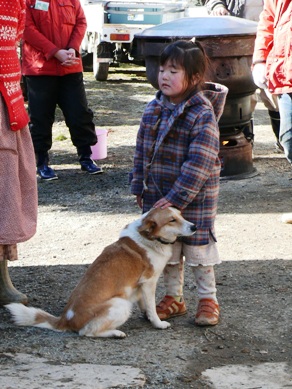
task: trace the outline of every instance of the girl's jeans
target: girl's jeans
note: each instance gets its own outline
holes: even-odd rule
[[[278,101],[280,116],[280,135],[279,139],[284,149],[285,155],[288,161],[292,164],[292,93],[283,94],[278,96]]]

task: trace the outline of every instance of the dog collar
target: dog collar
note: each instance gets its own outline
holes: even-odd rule
[[[169,244],[173,244],[177,241],[176,240],[172,242],[168,242],[164,241],[160,238],[157,238],[156,240],[161,243],[166,245]]]

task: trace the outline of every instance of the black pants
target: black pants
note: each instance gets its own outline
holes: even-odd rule
[[[47,155],[52,146],[52,128],[55,118],[55,112],[57,104],[62,111],[67,125],[69,129],[72,142],[77,149],[78,155],[86,155],[91,154],[90,146],[96,144],[97,140],[93,118],[93,113],[88,107],[83,80],[83,73],[76,73],[63,76],[26,76],[28,95],[30,121],[29,125],[35,152],[37,156],[42,156]]]

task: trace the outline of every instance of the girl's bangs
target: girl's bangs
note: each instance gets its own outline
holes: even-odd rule
[[[184,62],[184,53],[180,48],[173,46],[169,46],[163,51],[161,55],[160,60],[161,65],[163,65],[167,62],[169,61],[175,66],[173,67],[182,66]]]

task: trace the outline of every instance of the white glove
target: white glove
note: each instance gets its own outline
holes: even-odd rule
[[[266,68],[266,64],[264,63],[258,63],[254,65],[252,72],[253,79],[255,84],[260,88],[262,89],[266,89],[267,87]]]

